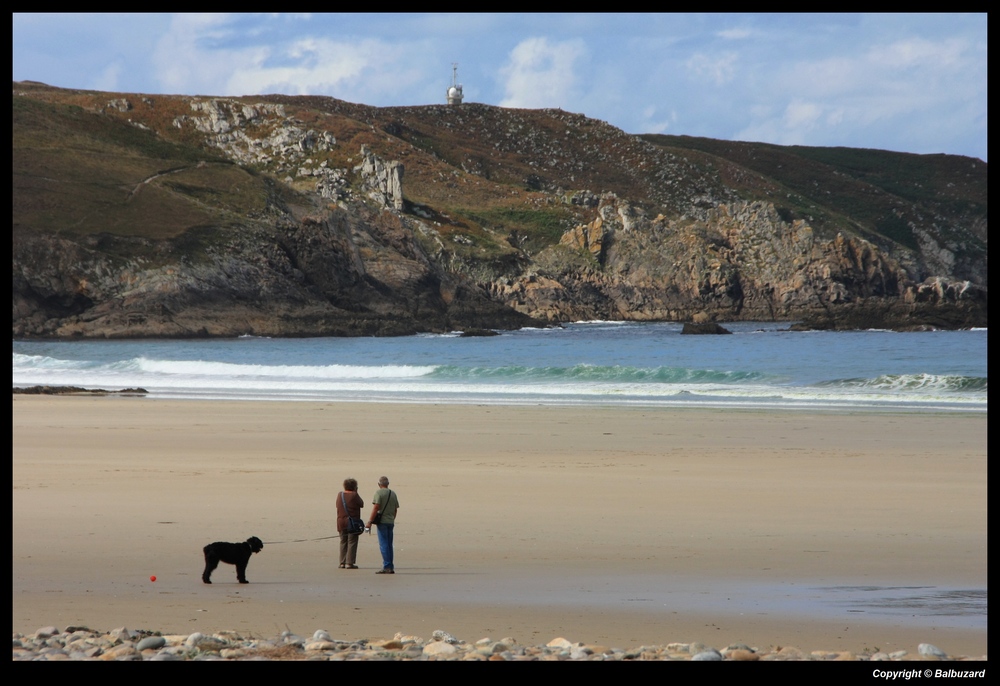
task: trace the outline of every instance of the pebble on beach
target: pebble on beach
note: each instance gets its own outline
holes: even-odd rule
[[[68,627],[63,631],[48,625],[29,635],[13,634],[13,660],[129,661],[250,660],[322,660],[341,661],[388,660],[557,661],[705,660],[726,661],[820,661],[987,660],[986,655],[974,657],[950,655],[932,644],[921,643],[914,654],[902,650],[891,653],[853,653],[846,651],[805,651],[791,646],[762,648],[736,644],[720,649],[699,643],[675,643],[626,649],[586,644],[558,637],[543,645],[524,646],[510,636],[499,639],[484,638],[468,643],[443,630],[434,631],[430,640],[398,633],[391,639],[337,639],[321,628],[306,639],[287,630],[273,639],[245,638],[235,632],[172,634],[121,627],[108,632],[102,632],[83,627]]]

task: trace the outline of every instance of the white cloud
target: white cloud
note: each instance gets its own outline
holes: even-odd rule
[[[508,62],[501,70],[506,95],[499,105],[506,107],[532,108],[543,107],[561,107],[570,104],[576,80],[574,69],[575,61],[586,53],[583,40],[575,39],[551,44],[545,37],[534,37],[523,40],[511,51]]]
[[[845,120],[846,112],[844,107],[834,107],[826,113],[825,118],[826,123],[831,127],[835,127],[843,123]]]
[[[797,130],[807,130],[813,127],[820,118],[824,109],[816,103],[795,100],[786,107],[784,115],[784,122],[786,129]]]
[[[862,47],[853,52],[801,60],[767,71],[746,94],[754,103],[745,109],[748,115],[735,137],[744,140],[759,140],[782,144],[839,145],[886,148],[916,152],[939,152],[951,140],[965,133],[956,132],[955,121],[975,121],[965,110],[977,107],[986,88],[985,45],[956,38],[932,39],[909,37]],[[754,66],[747,66],[747,73],[754,72]]]
[[[726,52],[715,56],[707,55],[703,53],[697,53],[691,56],[684,64],[696,79],[710,81],[719,87],[733,80],[739,55],[732,52]]]
[[[639,120],[639,130],[645,133],[664,133],[677,119],[677,115],[676,111],[672,111],[664,118],[653,119],[657,114],[657,107],[652,104],[642,109],[641,116]]]
[[[370,72],[385,72],[394,61],[397,50],[376,40],[364,40],[357,43],[339,43],[325,39],[307,38],[295,42],[283,50],[273,52],[260,61],[251,64],[235,66],[225,88],[232,94],[274,92],[295,94],[330,93],[345,89],[364,91],[366,85],[364,75]],[[377,74],[371,73],[371,85],[379,81]],[[266,61],[278,62],[283,66],[266,66]]]
[[[748,38],[752,33],[750,29],[744,28],[733,28],[731,29],[727,29],[716,32],[716,35],[723,39],[732,40],[738,40]]]
[[[239,22],[246,18],[235,15],[179,15],[172,20],[170,29],[156,47],[154,63],[165,92],[193,93],[217,95],[243,95],[263,93],[322,94],[375,105],[385,93],[395,95],[397,104],[409,85],[418,80],[417,66],[428,49],[419,41],[390,43],[376,38],[342,40],[306,35],[297,30],[292,38],[276,40],[256,23]]]
[[[195,93],[224,95],[222,87],[234,66],[263,60],[267,50],[258,47],[240,48],[218,48],[205,45],[210,42],[220,42],[229,35],[228,25],[233,18],[224,14],[180,14],[172,16],[168,30],[154,48],[153,61],[157,79],[166,93]]]
[[[896,41],[890,45],[875,47],[868,52],[866,59],[870,64],[889,69],[902,69],[916,67],[931,67],[936,69],[951,68],[961,63],[963,54],[968,46],[958,40],[950,40],[938,42],[918,38]]]
[[[119,79],[123,70],[123,66],[121,61],[115,61],[105,67],[93,82],[91,86],[93,89],[113,92],[119,90]]]

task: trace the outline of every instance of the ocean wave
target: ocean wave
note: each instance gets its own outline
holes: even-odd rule
[[[261,365],[198,361],[154,360],[138,358],[141,370],[154,373],[205,376],[216,376],[228,378],[251,377],[272,377],[314,379],[373,379],[421,377],[429,374],[435,370],[435,366],[382,365],[376,366],[350,365]]]
[[[859,389],[875,391],[896,392],[973,393],[986,393],[988,389],[988,379],[984,377],[973,377],[953,375],[918,374],[901,374],[899,375],[882,375],[872,378],[856,378],[832,380],[818,383],[817,386],[828,388]]]
[[[604,366],[582,364],[567,367],[553,366],[540,367],[518,366],[484,367],[465,367],[453,365],[440,365],[429,376],[440,379],[530,383],[534,381],[540,382],[565,381],[569,382],[690,383],[735,384],[739,383],[777,381],[775,377],[758,372],[705,370],[669,367],[643,368],[627,366]]]
[[[388,379],[422,377],[431,373],[438,367],[430,365],[265,365],[196,360],[172,360],[138,357],[112,362],[98,362],[87,360],[68,360],[41,356],[13,353],[13,372],[87,372],[95,374],[132,372],[157,376],[186,376],[206,378],[217,377],[221,379],[256,377],[262,378],[275,377],[319,380],[328,379]]]

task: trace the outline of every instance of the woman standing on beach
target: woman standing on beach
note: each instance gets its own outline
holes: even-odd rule
[[[343,491],[339,493],[336,500],[337,516],[337,528],[340,535],[340,560],[339,569],[357,569],[356,560],[359,534],[351,532],[351,519],[361,522],[361,509],[365,504],[357,492],[358,483],[354,478],[347,478],[343,484]]]

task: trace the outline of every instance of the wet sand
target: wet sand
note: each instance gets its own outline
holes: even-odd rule
[[[987,439],[986,415],[824,414],[762,411],[177,401],[144,398],[13,396],[13,631],[27,633],[45,625],[145,629],[176,633],[227,630],[270,637],[287,628],[304,635],[323,628],[339,639],[386,638],[398,632],[425,637],[438,628],[465,639],[513,637],[526,645],[556,638],[622,647],[696,641],[709,645],[796,646],[805,650],[916,650],[918,642],[931,642],[952,655],[986,655]],[[376,537],[362,537],[358,570],[337,570],[334,499],[346,477],[358,478],[367,505],[382,473],[388,475],[402,502],[396,527],[396,576],[381,576]],[[238,585],[233,566],[220,566],[211,585],[201,584],[202,546],[216,540],[243,540],[253,534],[267,543],[248,565],[249,585]]]

